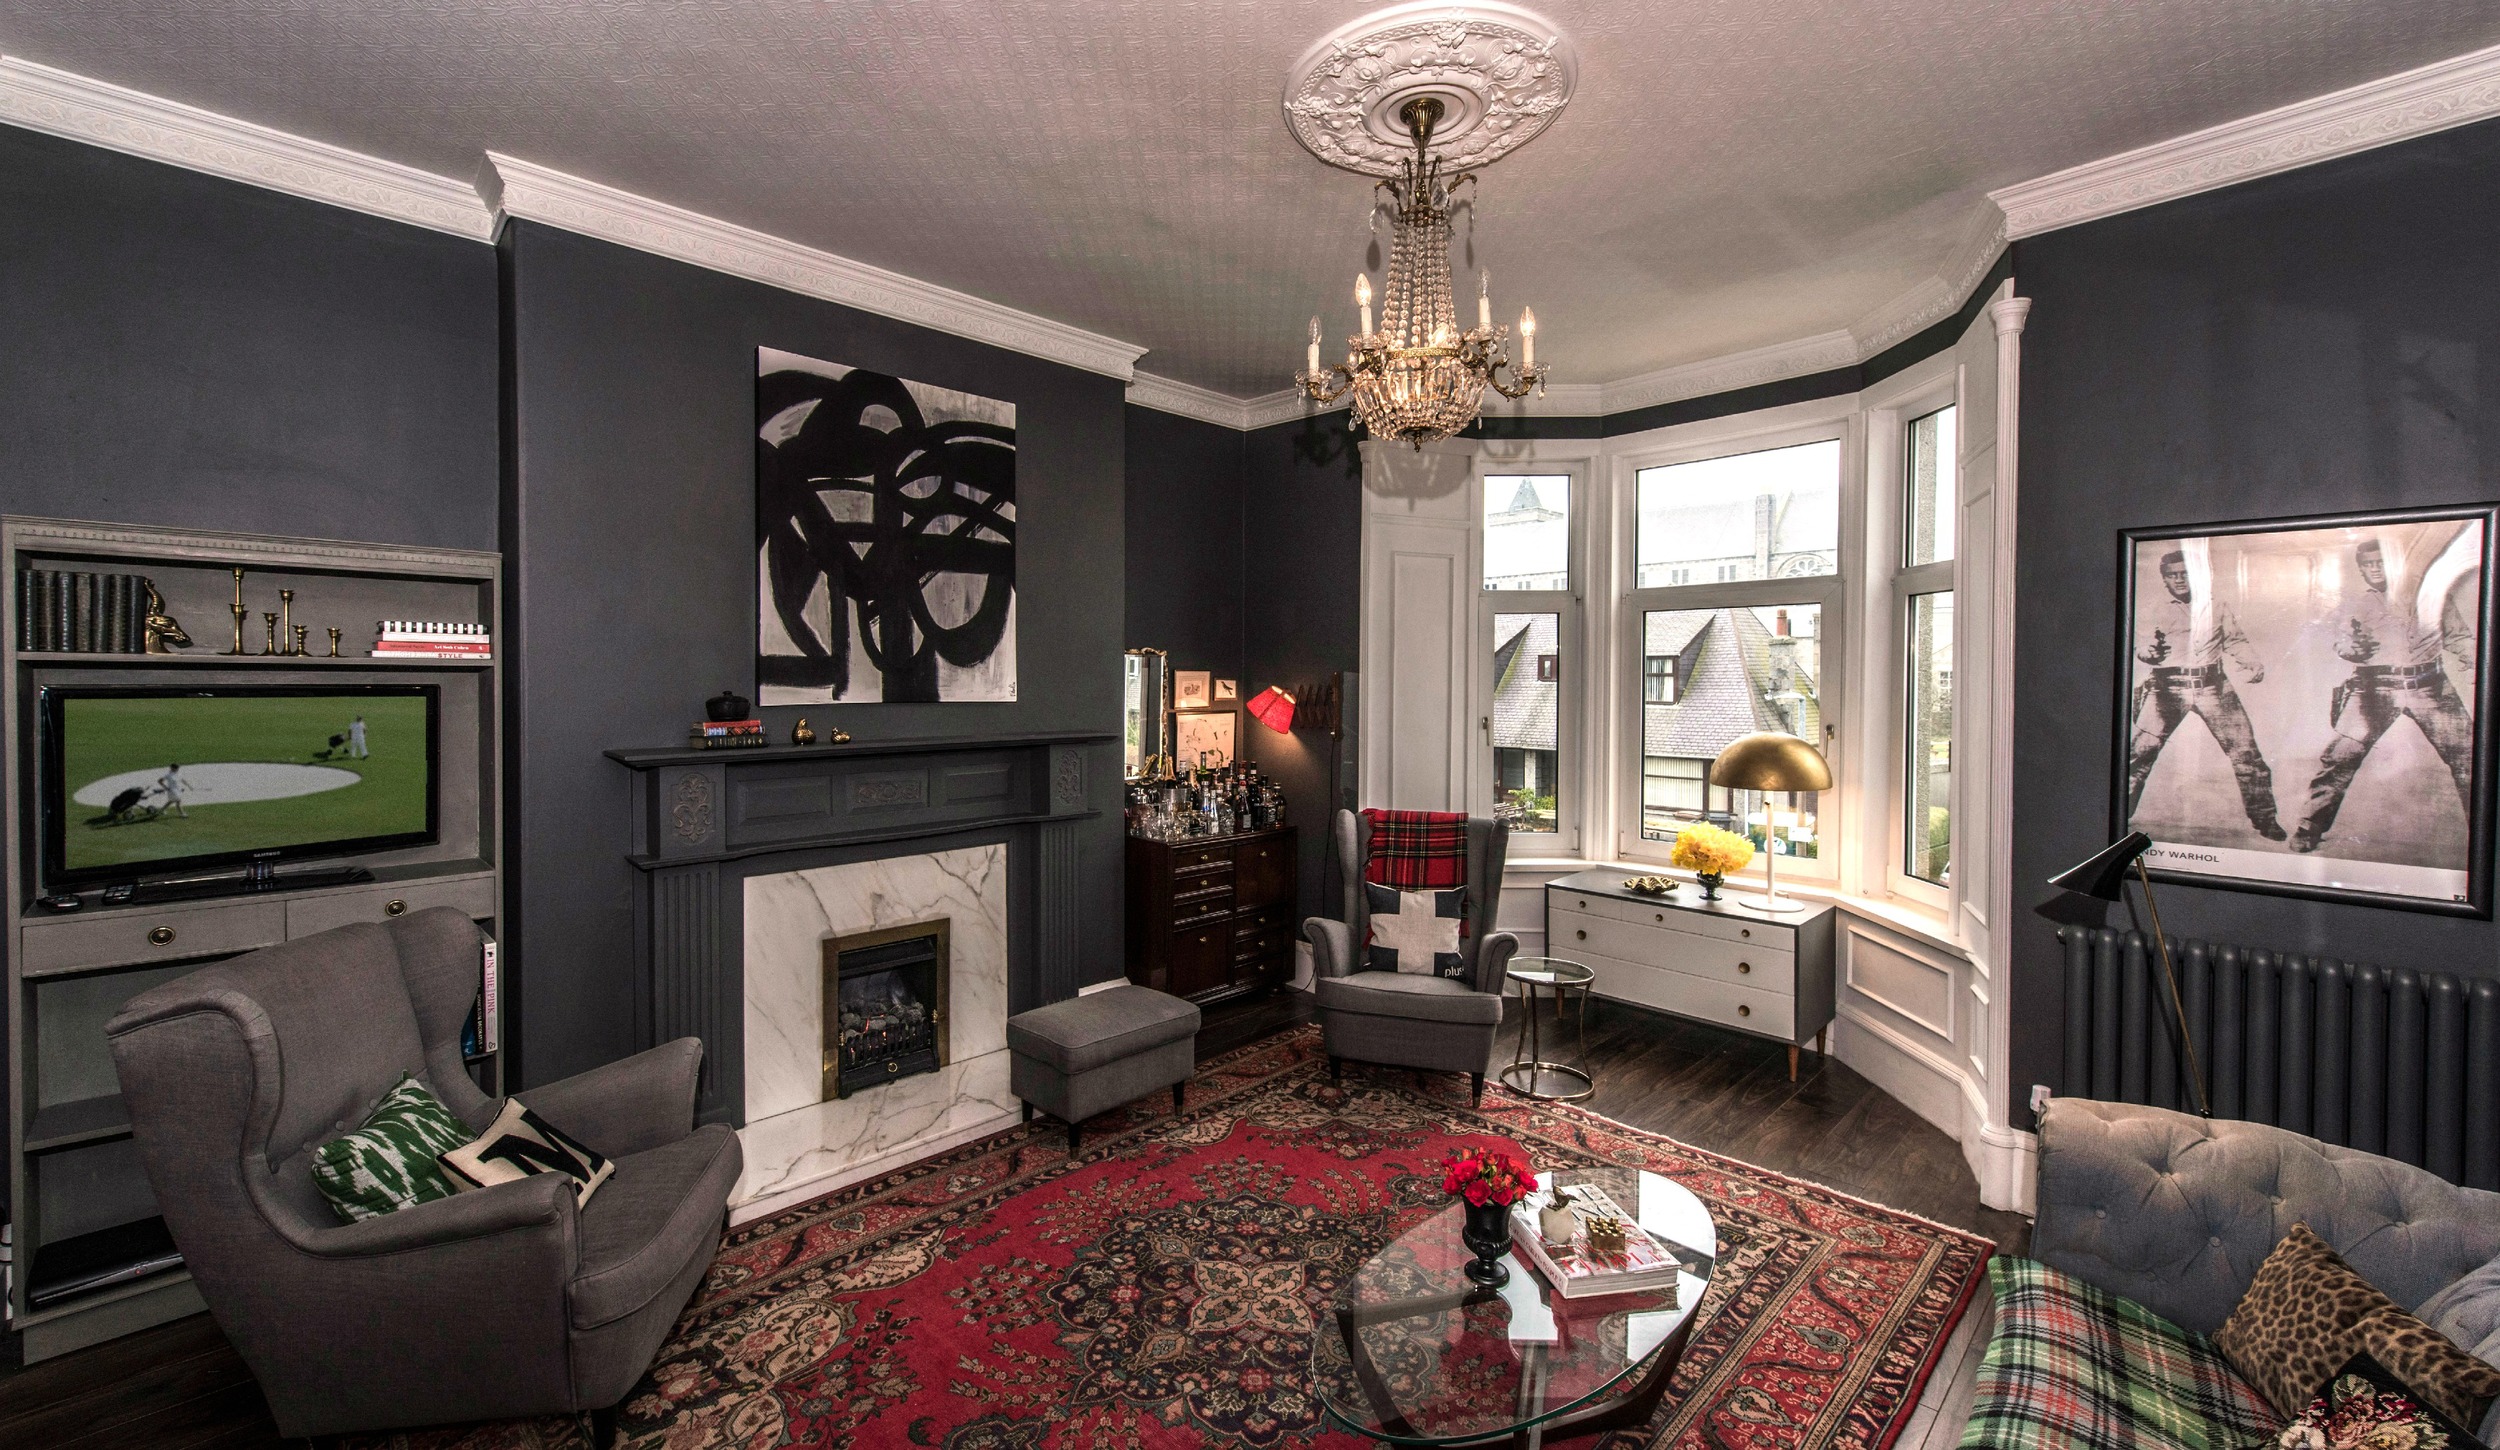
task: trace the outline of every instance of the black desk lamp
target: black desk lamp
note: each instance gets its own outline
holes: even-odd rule
[[[2196,1055],[2181,994],[2150,880],[2141,860],[2154,843],[2143,831],[2134,831],[2075,866],[2049,879],[2052,886],[2112,902],[2122,901],[2128,869],[2132,866],[2144,892],[2156,943],[2197,1098],[2199,1116],[2213,1117],[2204,1077]]]

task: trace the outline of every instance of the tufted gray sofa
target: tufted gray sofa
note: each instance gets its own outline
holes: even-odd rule
[[[2459,1187],[2419,1168],[2264,1125],[2201,1118],[2155,1108],[2077,1099],[2054,1099],[2042,1112],[2033,1257],[2105,1290],[2125,1296],[2186,1328],[2209,1335],[2223,1323],[2276,1243],[2297,1222],[2305,1222],[2370,1282],[2486,1360],[2500,1365],[2500,1193]],[[2495,1406],[2479,1431],[2487,1442],[2500,1443],[2500,1406]]]

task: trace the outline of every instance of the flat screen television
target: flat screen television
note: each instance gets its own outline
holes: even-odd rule
[[[439,688],[431,685],[265,686],[225,685],[200,689],[49,686],[39,693],[41,832],[45,890],[57,892],[310,857],[340,857],[432,843],[437,839]]]

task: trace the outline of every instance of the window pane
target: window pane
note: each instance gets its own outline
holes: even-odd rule
[[[1840,444],[1835,440],[1642,470],[1637,474],[1636,586],[1644,588],[1683,584],[1826,575],[1837,569]]]
[[[1483,588],[1488,589],[1569,589],[1569,477],[1565,475],[1494,475],[1484,479]]]
[[[1957,480],[1956,409],[1949,406],[1913,420],[1907,427],[1905,564],[1916,565],[1955,558],[1955,525],[1958,507]]]
[[[1496,782],[1496,814],[1516,832],[1551,834],[1557,832],[1558,724],[1561,678],[1559,614],[1543,612],[1494,615],[1494,695],[1491,725]]]
[[[1735,738],[1759,730],[1781,730],[1820,744],[1820,607],[1802,604],[1767,607],[1645,611],[1642,618],[1644,674],[1641,835],[1648,840],[1669,841],[1681,827],[1698,819],[1747,833],[1758,847],[1802,859],[1819,855],[1818,796],[1814,793],[1761,794],[1713,787],[1706,783],[1707,766]],[[1670,700],[1656,700],[1647,689],[1650,661],[1665,661],[1674,683]]]
[[[1906,872],[1939,885],[1949,884],[1951,857],[1950,795],[1953,710],[1952,683],[1953,593],[1948,591],[1911,596],[1909,614],[1908,758],[1906,764]]]

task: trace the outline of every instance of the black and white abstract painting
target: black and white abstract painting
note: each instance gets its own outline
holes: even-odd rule
[[[773,349],[757,350],[758,687],[761,704],[992,702],[1016,699],[1015,405]]]

